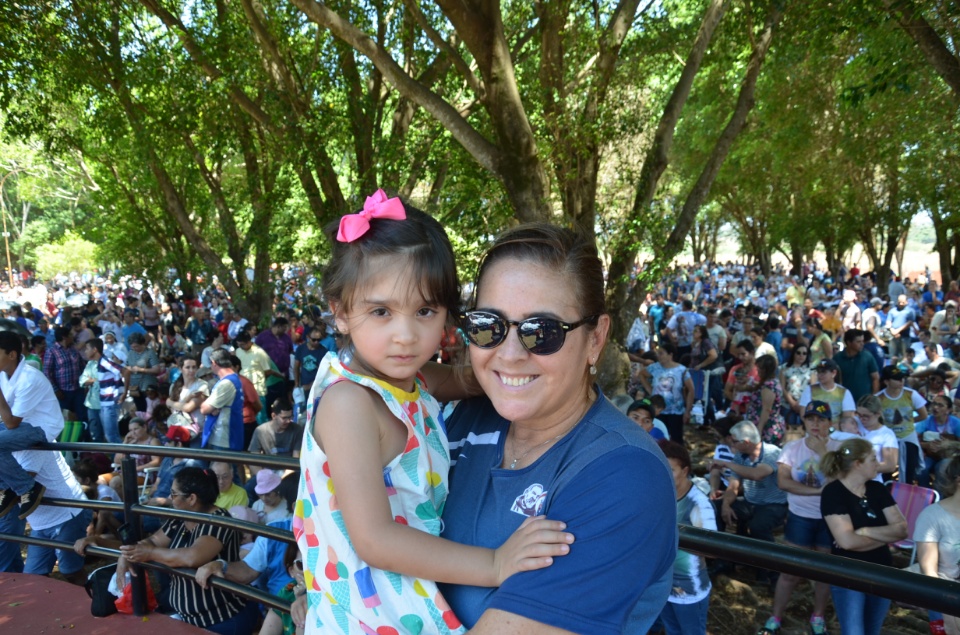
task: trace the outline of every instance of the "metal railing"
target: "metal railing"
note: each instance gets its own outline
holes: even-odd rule
[[[950,614],[956,613],[960,602],[960,582],[943,580],[898,569],[799,548],[686,526],[679,526],[680,548],[703,555],[790,574],[847,588]],[[145,515],[167,518],[187,518],[201,522],[229,527],[240,531],[292,543],[292,532],[226,517],[213,517],[205,514],[139,504],[139,495],[133,458],[126,457],[123,471],[124,503],[104,501],[75,500],[44,497],[44,504],[115,511],[124,510],[127,522]],[[245,453],[149,446],[149,454],[221,461],[285,469],[298,469],[298,460]],[[211,576],[211,585],[282,610],[289,611],[289,604],[277,597],[248,586]],[[90,451],[130,453],[130,444],[46,443],[35,448],[62,451]],[[55,541],[0,533],[0,539],[51,548],[72,549],[74,545]],[[135,614],[141,615],[146,611],[144,575],[134,579],[133,594]],[[138,566],[170,574],[193,578],[196,570],[170,567],[157,563],[148,562]],[[119,550],[91,546],[87,548],[90,554],[110,558],[119,558]],[[137,531],[136,540],[140,539],[138,522],[131,522]]]

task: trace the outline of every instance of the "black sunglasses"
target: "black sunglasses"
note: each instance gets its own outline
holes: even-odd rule
[[[596,323],[600,315],[592,315],[573,323],[568,323],[545,317],[533,317],[518,321],[508,320],[494,313],[483,311],[470,311],[461,315],[462,326],[465,336],[470,343],[484,349],[498,347],[505,339],[511,326],[515,326],[521,343],[526,350],[535,355],[550,355],[560,350],[564,343],[566,333],[585,324]]]

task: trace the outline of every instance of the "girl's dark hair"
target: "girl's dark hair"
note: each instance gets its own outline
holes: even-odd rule
[[[99,472],[97,467],[92,460],[82,460],[75,463],[72,469],[75,476],[79,479],[85,479],[91,481],[95,487],[99,477]]]
[[[582,234],[570,229],[544,223],[533,223],[522,225],[504,232],[485,254],[478,269],[476,286],[471,304],[476,307],[476,298],[487,270],[499,261],[510,259],[535,263],[553,271],[557,271],[573,284],[575,298],[582,311],[581,317],[606,314],[603,269],[594,242]],[[583,326],[591,329],[595,328],[596,322]]]
[[[676,442],[670,441],[665,439],[661,439],[657,443],[667,459],[673,459],[677,461],[681,468],[691,469],[691,459],[688,450],[682,445]]]
[[[199,501],[206,506],[213,505],[219,496],[219,490],[216,476],[212,470],[195,467],[186,467],[179,471],[173,481],[178,485],[178,489],[185,495],[196,494]]]
[[[752,341],[748,338],[744,338],[735,347],[740,348],[746,352],[754,355],[756,348]]]
[[[340,242],[336,238],[339,227],[339,220],[328,225],[324,230],[332,246],[332,256],[323,274],[322,289],[327,298],[338,303],[342,311],[349,311],[358,290],[375,275],[387,270],[396,271],[402,268],[395,259],[403,256],[416,289],[426,302],[446,308],[451,319],[458,314],[460,306],[460,289],[453,250],[445,231],[439,222],[422,211],[402,201],[406,216],[405,220],[372,219],[368,231],[352,242]]]
[[[758,383],[762,385],[763,383],[776,377],[778,365],[776,359],[770,355],[761,355],[755,362],[757,368],[759,381]]]
[[[299,469],[281,478],[279,493],[286,503],[288,511],[292,513],[298,496],[298,491],[300,475]]]
[[[874,451],[872,443],[862,438],[854,438],[843,441],[838,449],[827,453],[821,458],[820,466],[822,473],[827,477],[833,479],[848,473],[856,461],[865,461]]]
[[[694,327],[694,331],[700,333],[701,337],[701,341],[705,341],[709,339],[709,331],[706,326],[701,324]]]

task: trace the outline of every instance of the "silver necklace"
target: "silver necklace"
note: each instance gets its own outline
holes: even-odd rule
[[[556,436],[529,448],[521,454],[513,459],[508,468],[509,469],[516,469],[517,463],[534,450],[559,439],[566,434],[570,430],[566,430]]]

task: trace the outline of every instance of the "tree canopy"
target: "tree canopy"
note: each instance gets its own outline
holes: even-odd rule
[[[381,186],[404,196],[442,220],[462,254],[465,277],[490,238],[511,223],[538,220],[570,225],[595,236],[608,267],[608,304],[620,332],[628,326],[645,284],[633,281],[639,254],[651,255],[645,275],[655,275],[689,244],[708,255],[722,224],[736,226],[745,252],[766,268],[777,251],[798,262],[820,248],[832,265],[860,243],[883,278],[913,216],[927,212],[935,224],[944,278],[960,277],[956,200],[958,70],[956,13],[948,2],[787,2],[783,0],[534,0],[436,0],[237,1],[233,2],[24,0],[0,5],[0,108],[4,112],[0,178],[14,171],[2,193],[21,265],[30,267],[39,246],[76,231],[98,245],[98,260],[152,273],[168,270],[213,273],[252,316],[269,306],[271,264],[295,260],[319,266],[327,253],[321,229]]]

